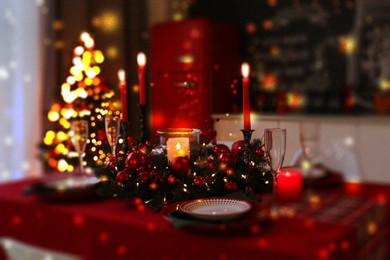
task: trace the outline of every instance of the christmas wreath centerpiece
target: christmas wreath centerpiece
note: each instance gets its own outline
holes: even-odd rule
[[[120,151],[117,156],[109,159],[105,167],[97,169],[96,174],[102,181],[98,191],[102,196],[111,196],[122,199],[126,198],[139,199],[152,208],[158,210],[166,203],[176,201],[226,195],[238,191],[255,193],[264,192],[272,192],[273,177],[269,169],[267,158],[264,153],[261,140],[255,139],[249,143],[240,140],[234,143],[231,148],[223,144],[216,144],[215,135],[201,133],[200,142],[191,145],[189,156],[178,156],[168,161],[166,146],[149,142],[129,144],[127,152]]]

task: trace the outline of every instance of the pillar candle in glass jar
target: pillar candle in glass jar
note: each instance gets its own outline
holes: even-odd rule
[[[179,157],[189,157],[190,153],[189,138],[184,137],[182,138],[169,138],[167,141],[167,156],[169,161],[173,161],[174,158]]]
[[[199,129],[183,128],[169,128],[165,129],[159,130],[157,132],[159,136],[160,141],[160,145],[165,149],[166,149],[168,160],[171,161],[176,157],[190,157],[191,150],[191,146],[198,145],[199,143],[199,137],[200,131]]]

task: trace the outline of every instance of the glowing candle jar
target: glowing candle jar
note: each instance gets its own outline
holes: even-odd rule
[[[283,200],[297,200],[301,198],[303,191],[303,180],[302,173],[296,169],[290,168],[285,168],[280,171],[278,177],[278,188],[277,193],[279,198]]]
[[[167,140],[167,156],[169,161],[173,161],[174,158],[179,157],[189,157],[190,153],[189,138],[185,137],[183,138],[171,138]]]
[[[162,129],[157,131],[160,141],[160,145],[166,150],[168,159],[170,161],[177,157],[190,157],[191,146],[199,144],[199,137],[200,131],[199,129],[179,128],[170,128],[166,129]]]

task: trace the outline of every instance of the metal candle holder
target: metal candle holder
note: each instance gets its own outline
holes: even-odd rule
[[[140,109],[140,127],[141,131],[140,134],[140,138],[141,142],[145,143],[147,141],[146,124],[146,104],[141,104],[139,105]]]
[[[127,136],[128,128],[128,122],[122,122],[122,127],[123,133],[122,131],[123,142],[123,146],[122,144],[124,154],[126,155],[128,151],[128,142],[127,138],[128,134]]]
[[[249,165],[250,159],[250,145],[252,134],[255,131],[253,130],[247,130],[243,129],[240,131],[242,131],[244,139],[245,144],[244,149],[244,162],[248,165]]]

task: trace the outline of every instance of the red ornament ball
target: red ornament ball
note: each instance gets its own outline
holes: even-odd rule
[[[202,186],[206,184],[206,179],[204,177],[200,176],[195,176],[193,183],[195,186]]]
[[[213,147],[213,152],[218,155],[222,153],[230,152],[230,151],[229,147],[223,144],[218,144]]]
[[[146,160],[144,154],[140,152],[136,151],[134,151],[129,154],[126,159],[126,165],[129,169],[134,170],[138,169],[146,163]]]
[[[123,170],[119,172],[118,173],[116,176],[116,178],[117,182],[122,183],[124,183],[128,181],[130,177],[129,173],[125,170]]]
[[[226,153],[221,153],[218,158],[221,162],[222,163],[223,163],[229,166],[229,165],[233,165],[234,161],[230,153],[228,152],[224,152]]]
[[[232,153],[236,155],[240,155],[244,153],[245,149],[245,142],[244,140],[241,140],[234,142],[232,146]]]
[[[115,157],[111,157],[108,161],[106,165],[111,169],[114,170],[116,169],[118,165]]]
[[[265,154],[264,150],[262,148],[258,147],[255,149],[256,156],[257,154],[258,156],[263,157]]]
[[[190,168],[190,162],[188,158],[186,157],[177,157],[173,159],[171,163],[171,169],[177,174],[181,176],[183,176],[187,174],[189,172]]]
[[[97,131],[97,138],[99,141],[103,141],[107,139],[106,135],[105,130],[101,129]]]
[[[214,164],[214,160],[212,159],[208,159],[207,163],[206,161],[206,166],[208,169],[215,170],[216,168],[216,166]]]
[[[149,181],[151,177],[151,174],[150,173],[146,171],[143,171],[139,173],[139,178],[142,183],[145,183]]]
[[[230,181],[226,183],[225,184],[225,189],[231,192],[233,192],[237,190],[237,186],[236,182]]]

